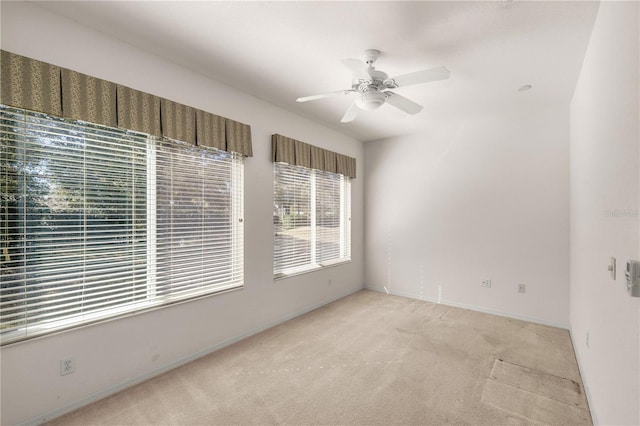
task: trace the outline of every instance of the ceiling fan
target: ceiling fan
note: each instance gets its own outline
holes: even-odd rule
[[[385,73],[375,69],[373,65],[380,55],[380,51],[373,49],[364,50],[363,61],[356,59],[345,59],[341,62],[352,71],[353,77],[352,85],[350,89],[336,91],[298,98],[296,102],[304,102],[353,93],[357,93],[357,96],[340,121],[345,122],[353,121],[361,110],[369,111],[380,108],[385,102],[409,114],[416,114],[422,110],[422,106],[390,90],[400,87],[429,82],[448,79],[450,71],[444,66],[413,72],[391,78]]]

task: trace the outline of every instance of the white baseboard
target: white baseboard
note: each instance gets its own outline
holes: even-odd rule
[[[569,324],[558,323],[537,318],[529,317],[507,312],[487,308],[480,306],[466,304],[445,299],[438,300],[434,298],[423,296],[419,294],[410,292],[397,291],[394,289],[389,290],[383,287],[382,288],[370,286],[366,286],[365,289],[416,299],[471,310],[495,315],[535,323],[569,330]]]
[[[362,290],[362,288],[358,288],[344,293],[336,297],[329,298],[319,303],[307,307],[299,311],[287,314],[267,323],[204,349],[191,355],[182,358],[154,370],[121,383],[90,395],[73,403],[40,415],[25,421],[18,423],[19,426],[30,426],[39,425],[68,413],[123,390],[193,361],[244,339],[314,310],[325,305]]]
[[[592,401],[591,393],[586,382],[584,372],[583,365],[581,361],[579,353],[576,349],[577,345],[575,344],[577,343],[572,330],[570,326],[569,332],[579,371],[582,381],[583,386],[587,400],[593,424],[595,426],[599,425]]]

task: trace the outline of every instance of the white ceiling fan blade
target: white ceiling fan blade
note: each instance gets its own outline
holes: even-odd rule
[[[450,71],[444,66],[439,67],[423,70],[405,74],[395,77],[392,79],[398,87],[402,87],[410,85],[442,80],[449,79]]]
[[[296,99],[296,102],[305,102],[320,99],[331,97],[333,97],[346,94],[353,92],[355,90],[349,89],[347,90],[342,90],[324,93],[322,94],[314,95],[303,97]]]
[[[360,60],[356,59],[343,59],[342,62],[352,73],[354,77],[360,80],[370,80],[371,78],[369,74],[368,68],[366,64]]]
[[[424,108],[422,106],[402,96],[390,91],[386,91],[385,94],[389,94],[386,100],[387,103],[409,114],[416,114]]]
[[[354,101],[344,115],[341,120],[341,122],[345,123],[353,121],[356,117],[359,111],[359,109]]]

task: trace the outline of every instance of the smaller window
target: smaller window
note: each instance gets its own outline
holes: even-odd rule
[[[299,273],[350,260],[351,256],[350,201],[350,178],[343,175],[280,163],[274,163],[274,275],[277,277]]]

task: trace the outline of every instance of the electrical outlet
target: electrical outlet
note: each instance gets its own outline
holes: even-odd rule
[[[481,281],[481,287],[491,288],[491,280],[489,279],[485,279]]]
[[[332,285],[332,279],[329,279],[328,282],[328,286],[331,287]]]
[[[521,293],[525,293],[526,288],[525,284],[518,284],[518,292]]]
[[[60,361],[60,375],[67,375],[73,373],[75,370],[75,362],[73,358],[68,358]]]
[[[585,343],[587,348],[589,348],[590,344],[590,336],[588,331],[586,334],[586,336]]]

